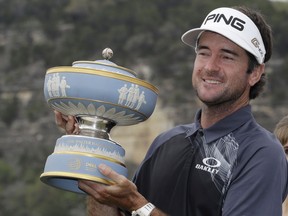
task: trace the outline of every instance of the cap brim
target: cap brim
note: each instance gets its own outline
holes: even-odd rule
[[[195,47],[196,45],[196,41],[198,37],[199,34],[203,31],[205,31],[205,29],[198,28],[194,28],[194,29],[189,30],[182,35],[181,40],[186,44],[192,47]]]

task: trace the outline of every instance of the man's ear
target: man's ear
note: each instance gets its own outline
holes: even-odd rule
[[[258,66],[254,68],[254,69],[250,75],[249,80],[249,82],[250,86],[254,86],[256,82],[257,83],[260,79],[261,77],[264,72],[265,66],[265,64],[262,64]]]

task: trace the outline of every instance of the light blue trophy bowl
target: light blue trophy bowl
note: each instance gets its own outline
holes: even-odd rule
[[[113,181],[100,173],[97,168],[99,164],[105,164],[109,166],[118,173],[127,177],[128,172],[125,163],[125,150],[117,143],[111,139],[110,134],[111,129],[115,126],[124,126],[133,125],[147,120],[153,112],[157,101],[158,91],[156,87],[142,80],[138,79],[133,71],[117,65],[108,60],[114,55],[111,49],[107,48],[102,53],[105,60],[91,61],[79,61],[73,62],[72,66],[64,66],[51,68],[47,70],[45,78],[44,89],[45,99],[51,108],[60,112],[64,115],[75,116],[81,132],[77,135],[64,135],[57,139],[54,151],[47,159],[44,170],[40,177],[41,181],[51,186],[68,191],[86,194],[78,188],[78,180],[81,179],[89,180],[104,184],[111,185]]]

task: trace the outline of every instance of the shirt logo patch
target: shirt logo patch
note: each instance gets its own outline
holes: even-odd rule
[[[206,159],[205,157],[202,161],[203,164],[196,164],[195,168],[201,170],[208,172],[212,174],[217,174],[219,171],[218,167],[219,168],[221,166],[221,162],[215,158],[213,157],[207,157]]]

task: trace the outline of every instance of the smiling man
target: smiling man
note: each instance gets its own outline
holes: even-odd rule
[[[217,8],[208,14],[200,28],[192,29],[186,32],[182,37],[183,42],[195,48],[196,56],[192,78],[192,84],[203,105],[200,110],[196,113],[194,123],[178,126],[159,135],[152,144],[145,158],[134,177],[133,182],[118,174],[109,167],[100,164],[99,170],[114,181],[114,185],[106,186],[90,181],[79,181],[79,187],[95,199],[95,215],[101,215],[101,209],[111,210],[109,215],[117,215],[117,208],[122,209],[126,215],[139,216],[155,216],[159,215],[190,216],[281,216],[281,207],[287,193],[287,161],[281,145],[274,135],[260,126],[254,119],[249,102],[259,95],[265,83],[265,63],[271,58],[272,42],[271,30],[259,12],[243,7]],[[65,128],[68,133],[74,130],[73,118],[69,118],[67,123],[60,115],[56,113],[56,123]]]

